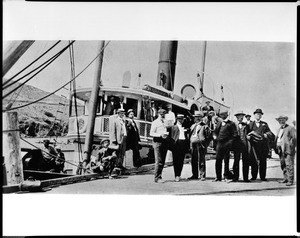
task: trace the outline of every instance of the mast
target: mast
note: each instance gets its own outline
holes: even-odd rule
[[[105,41],[100,41],[99,44],[98,51],[100,55],[97,59],[96,69],[95,76],[93,84],[91,96],[89,102],[89,115],[87,125],[86,137],[85,141],[84,150],[84,160],[83,167],[85,167],[90,161],[90,160],[92,149],[94,130],[96,113],[97,105],[97,100],[99,95],[101,79],[102,64],[103,60],[104,50]]]
[[[12,41],[6,48],[4,51],[3,56],[3,61],[2,78],[18,60],[28,49],[34,42],[35,41]]]
[[[201,69],[201,76],[202,74],[200,81],[200,92],[202,92],[203,94],[204,79],[205,65],[206,55],[207,41],[204,41],[203,54],[202,53]]]
[[[162,41],[160,47],[160,52],[158,66],[157,86],[162,86],[168,90],[173,91],[174,89],[174,81],[175,75],[176,61],[177,53],[178,41]]]

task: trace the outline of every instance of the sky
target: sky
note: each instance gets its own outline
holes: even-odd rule
[[[96,56],[97,40],[111,40],[105,52],[102,78],[105,83],[119,83],[125,71],[130,71],[132,79],[141,71],[143,81],[156,81],[160,40],[179,40],[178,48],[175,91],[179,92],[182,86],[187,83],[195,83],[200,61],[203,41],[207,41],[204,93],[210,96],[220,97],[220,84],[224,84],[225,102],[233,106],[234,111],[239,110],[252,114],[256,108],[261,108],[264,113],[263,118],[275,133],[277,126],[276,115],[284,113],[290,117],[289,121],[295,118],[296,91],[295,74],[295,50],[297,18],[296,3],[123,3],[54,3],[15,1],[3,1],[3,40],[45,40],[54,42],[58,40],[77,40],[74,46],[77,73]],[[147,212],[138,215],[142,218],[137,229],[154,234],[199,235],[203,234],[238,235],[243,234],[258,235],[265,234],[277,235],[296,234],[296,196],[282,197],[273,197],[268,196],[226,197],[226,204],[222,196],[202,197],[168,197],[166,203],[162,203],[161,196],[138,197],[132,195],[132,203],[124,204],[121,196],[110,196],[112,203],[98,211],[95,206],[92,211],[84,210],[83,217],[89,217],[87,225],[79,218],[82,211],[77,209],[79,203],[85,204],[88,198],[91,204],[101,204],[101,196],[70,196],[59,195],[47,198],[43,196],[43,202],[49,199],[49,204],[55,204],[55,210],[52,206],[44,207],[39,196],[30,194],[14,199],[13,195],[3,196],[4,235],[27,235],[44,234],[46,230],[52,234],[101,234],[110,234],[115,230],[115,223],[107,222],[107,216],[101,216],[97,214],[114,214],[136,207],[153,211],[161,211],[162,220],[157,230],[149,230],[149,226],[157,217],[149,217]],[[62,57],[32,82],[36,87],[51,92],[70,78],[69,56],[67,52]],[[95,68],[93,66],[78,78],[77,86],[88,87],[92,84]],[[126,213],[127,219],[119,223],[122,234],[131,234],[132,221],[136,219],[137,213]],[[36,225],[34,231],[29,229],[30,225],[25,221],[32,221],[26,212],[21,212],[27,207],[35,207],[37,204],[43,206],[42,210],[30,209],[31,218],[42,217],[43,222]],[[55,219],[58,224],[65,224],[65,216],[57,216],[57,211],[67,211],[69,224],[73,224],[71,233],[68,226],[58,226],[50,231],[44,226]],[[215,229],[215,215],[209,208],[218,204],[224,204],[219,212],[227,217],[217,224],[220,229]],[[255,229],[249,229],[249,223],[257,219],[260,211],[270,211],[275,211],[276,217],[272,212],[264,214],[264,219],[268,223],[258,224]],[[166,214],[164,208],[169,205],[171,200],[181,209],[178,220],[174,218],[174,213]],[[34,44],[30,52],[41,52],[51,46],[47,44]],[[195,214],[202,214],[196,219],[191,219],[190,209],[195,210]],[[253,204],[254,209],[248,208],[245,218],[245,204]],[[204,212],[198,200],[207,207],[209,212]],[[287,222],[277,217],[294,217]],[[279,203],[285,205],[285,209],[276,209]],[[115,212],[114,204],[121,204]],[[17,218],[11,211],[18,210]],[[11,76],[18,69],[11,69]],[[232,229],[232,219],[236,226]],[[99,224],[106,224],[99,229]],[[17,223],[19,229],[15,229]]]
[[[204,83],[204,94],[221,102],[221,85],[224,85],[224,93],[225,103],[233,109],[233,113],[240,110],[252,115],[256,108],[261,108],[264,113],[264,118],[271,128],[275,132],[278,126],[275,117],[282,113],[288,115],[292,122],[295,118],[295,105],[296,101],[295,86],[295,44],[288,42],[252,42],[230,41],[207,41]],[[121,86],[124,72],[131,71],[131,86],[135,85],[138,73],[142,73],[141,82],[155,85],[157,76],[160,41],[110,41],[105,50],[103,68],[101,77],[105,86]],[[182,87],[186,84],[191,84],[197,87],[197,72],[201,71],[201,61],[203,49],[203,41],[179,41],[178,48],[174,92],[179,94]],[[66,51],[58,60],[32,80],[27,83],[50,93],[70,80],[70,68],[69,51]],[[97,54],[98,41],[75,41],[74,46],[75,73],[79,73]],[[47,49],[55,43],[55,41],[36,41],[7,74],[8,79]],[[78,88],[91,87],[95,74],[95,62],[75,80]],[[41,61],[45,60],[69,42],[63,41],[55,50]],[[68,95],[68,91],[62,90],[56,94]],[[40,64],[36,63],[32,68]]]

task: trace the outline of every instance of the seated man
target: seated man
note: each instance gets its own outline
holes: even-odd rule
[[[91,162],[91,170],[96,173],[107,172],[109,173],[109,178],[113,178],[114,176],[114,174],[112,173],[115,167],[117,157],[116,155],[116,151],[112,150],[113,149],[108,148],[109,144],[109,139],[104,139],[101,143],[102,148],[98,151],[97,159],[96,159],[95,163],[93,162]]]
[[[62,153],[61,148],[60,146],[56,146],[55,148],[57,152],[57,158],[55,160],[55,167],[54,172],[61,173],[59,172],[64,172],[65,157],[63,151]]]
[[[43,158],[43,170],[47,171],[48,170],[52,170],[55,168],[56,164],[55,165],[55,160],[57,156],[57,153],[54,148],[50,145],[50,141],[48,139],[44,139],[46,140],[43,140],[43,145],[41,148],[41,150]]]

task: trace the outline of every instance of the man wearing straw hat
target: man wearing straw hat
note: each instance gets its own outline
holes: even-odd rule
[[[229,169],[230,150],[232,150],[234,141],[237,137],[238,136],[237,129],[235,123],[229,120],[228,117],[228,112],[229,111],[225,110],[219,113],[219,115],[221,119],[218,123],[214,132],[213,138],[217,141],[216,150],[216,162],[215,166],[216,172],[216,177],[215,182],[220,181],[222,181],[222,162],[224,159],[224,178],[226,182],[229,182],[232,177],[232,175]]]
[[[250,154],[251,172],[252,176],[251,180],[256,180],[258,172],[260,176],[261,181],[267,181],[266,177],[267,163],[267,158],[269,151],[269,140],[273,140],[274,135],[271,131],[267,123],[261,120],[263,113],[261,109],[256,109],[254,112],[255,120],[249,124],[249,132],[247,136],[248,141],[250,141]]]
[[[240,167],[239,166],[240,162],[240,158],[242,155],[242,160],[243,166],[242,171],[243,169],[243,178],[244,182],[250,182],[249,178],[248,180],[249,169],[248,146],[248,142],[246,138],[249,129],[248,125],[244,122],[243,123],[243,119],[246,114],[242,111],[238,111],[234,116],[236,116],[237,120],[236,127],[237,125],[238,136],[234,144],[234,160],[233,169],[234,177],[233,182],[237,182],[239,178],[239,171]]]
[[[173,126],[171,127],[171,131],[170,136],[174,141],[173,150],[172,148],[173,160],[173,164],[175,177],[175,181],[178,182],[180,181],[180,178],[184,162],[185,155],[187,151],[188,148],[187,131],[188,130],[183,127],[184,115],[182,114],[178,114],[176,118],[177,118],[177,123]]]
[[[112,145],[118,147],[116,148],[117,152],[117,156],[116,167],[123,171],[123,173],[126,169],[123,165],[124,158],[126,149],[126,143],[127,131],[125,123],[125,110],[120,108],[117,111],[117,117],[113,120],[112,121],[110,129],[110,143],[111,143],[110,147],[112,148]]]
[[[288,117],[283,115],[281,115],[276,118],[280,126],[277,135],[275,139],[275,152],[279,155],[280,159],[281,168],[283,172],[283,175],[284,179],[279,183],[286,183],[287,187],[293,185],[294,181],[294,161],[295,157],[296,137],[296,132],[295,128],[287,124]]]
[[[168,134],[167,129],[164,122],[165,122],[165,117],[166,111],[163,107],[158,110],[158,118],[152,122],[150,130],[150,134],[153,138],[153,146],[155,159],[155,163],[154,182],[156,183],[160,183],[164,182],[162,179],[162,173],[165,162],[167,152],[168,148]]]

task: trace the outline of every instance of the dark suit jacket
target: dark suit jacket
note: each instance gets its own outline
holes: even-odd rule
[[[116,103],[113,104],[113,106],[111,102],[104,102],[105,104],[105,106],[103,115],[113,115],[115,107],[116,107]]]
[[[281,149],[282,147],[282,153],[287,154],[292,156],[295,155],[296,139],[296,132],[295,128],[286,124],[284,128],[283,127],[283,132],[280,139],[281,139],[281,145],[282,143]],[[279,153],[277,149],[277,144],[278,136],[279,130],[275,139],[275,151],[278,155]]]
[[[238,136],[238,134],[237,129],[235,123],[229,120],[226,122],[226,126],[228,127],[229,134],[227,139],[231,141],[232,143]],[[215,130],[214,131],[214,135],[218,138],[215,140],[219,141],[220,137],[219,139],[219,134],[221,127],[222,123],[223,122],[219,121],[216,126]]]
[[[175,125],[171,127],[171,131],[170,136],[175,142],[177,142],[179,138],[179,134],[180,134],[179,128],[177,124],[175,124]],[[186,141],[188,138],[187,131],[186,130],[184,134],[185,134]]]

